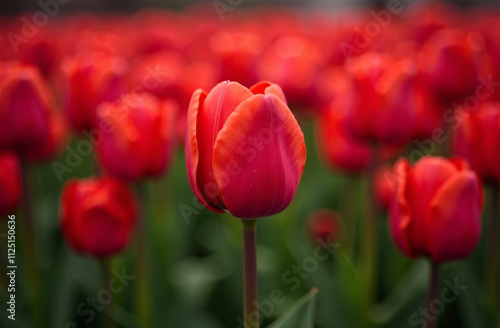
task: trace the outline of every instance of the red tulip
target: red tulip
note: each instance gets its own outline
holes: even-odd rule
[[[289,101],[306,107],[309,111],[313,110],[316,104],[317,100],[313,95],[316,79],[320,71],[324,66],[326,61],[325,55],[326,51],[318,42],[314,43],[307,39],[296,36],[286,36],[276,40],[263,54],[258,64],[258,75],[259,79],[273,81],[280,85],[288,96]]]
[[[186,137],[186,163],[191,187],[198,200],[209,209],[219,213],[226,209],[237,218],[253,218],[266,216],[278,213],[287,207],[294,195],[304,168],[306,155],[304,137],[297,122],[287,106],[285,97],[279,86],[266,82],[261,82],[248,89],[236,82],[225,81],[218,84],[208,93],[200,89],[194,92],[188,112],[188,133]]]
[[[64,187],[61,195],[60,210],[61,227],[62,233],[69,245],[77,252],[90,254],[100,258],[116,254],[124,249],[129,242],[136,218],[137,210],[136,201],[124,182],[111,178],[90,178],[82,180],[71,180]]]
[[[54,113],[51,118],[50,128],[49,135],[44,144],[40,148],[34,149],[27,154],[28,160],[33,161],[44,161],[51,160],[55,158],[60,155],[69,141],[69,132],[65,121],[61,114],[56,114]]]
[[[486,182],[493,182],[500,185],[500,103],[485,102],[475,111],[460,111],[458,114],[458,121],[460,124],[457,128],[454,140],[454,146],[456,154],[465,158],[469,161],[472,169]]]
[[[394,61],[389,55],[367,52],[349,62],[347,69],[353,80],[355,93],[353,102],[347,114],[347,124],[350,131],[354,136],[366,141],[376,141],[380,143],[392,145],[401,145],[411,140],[415,135],[417,126],[415,122],[417,113],[416,102],[416,66],[410,61],[405,59]]]
[[[482,73],[484,69],[484,40],[479,34],[471,32],[466,32],[450,29],[442,29],[431,36],[422,47],[419,56],[419,63],[420,69],[423,73],[423,81],[429,88],[430,92],[446,106],[450,106],[452,102],[463,102],[465,97],[474,93],[475,88],[479,85],[479,77]]]
[[[419,255],[427,256],[437,263],[465,258],[474,250],[480,238],[481,228],[482,192],[480,181],[475,173],[468,168],[464,160],[457,158],[449,160],[439,157],[424,156],[412,167],[406,159],[402,159],[397,162],[394,169],[396,177],[396,191],[392,203],[390,217],[390,226],[393,238],[396,244],[403,253],[409,257],[413,258]]]
[[[95,52],[82,52],[76,56],[67,58],[62,62],[62,80],[64,92],[64,109],[68,120],[72,127],[77,131],[88,130],[95,128],[96,116],[96,108],[101,102],[108,101],[113,101],[119,98],[123,94],[124,88],[124,75],[128,66],[123,58],[113,57]]]
[[[175,122],[175,108],[169,101],[161,102],[152,95],[146,93],[125,95],[117,103],[103,103],[98,109],[98,120],[103,136],[102,140],[96,144],[96,148],[99,162],[108,174],[121,178],[131,180],[136,180],[149,176],[154,177],[162,174],[171,161],[175,140],[176,127]]]
[[[374,181],[374,189],[373,191],[376,197],[380,207],[387,211],[390,207],[390,204],[392,200],[395,190],[396,179],[391,166],[387,165],[383,165],[376,170]]]
[[[323,210],[318,210],[309,215],[307,219],[308,228],[311,239],[315,242],[321,242],[325,244],[330,244],[336,241],[340,234],[340,217],[338,213],[332,210],[328,209],[321,209]]]
[[[329,92],[331,95],[331,100],[330,105],[326,106],[319,114],[316,121],[316,143],[318,147],[318,151],[329,166],[343,170],[352,173],[356,173],[368,167],[371,159],[371,151],[368,145],[352,137],[348,132],[346,128],[346,110],[353,101],[353,89],[347,76],[342,71],[338,70],[331,77],[330,82],[330,86],[321,93]]]
[[[0,214],[12,214],[20,202],[22,190],[22,178],[20,164],[18,159],[13,153],[1,153],[0,158]]]
[[[15,151],[19,153],[24,153],[28,151],[42,146],[49,135],[49,121],[54,104],[54,100],[49,88],[39,71],[34,67],[11,62],[11,63],[0,64],[0,149]]]

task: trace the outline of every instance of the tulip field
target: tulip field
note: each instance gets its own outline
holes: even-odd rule
[[[390,1],[384,6],[346,8],[334,10],[291,7],[252,7],[235,0],[206,2],[177,11],[150,8],[134,12],[64,12],[65,0],[41,0],[38,11],[0,15],[0,311],[0,328],[399,328],[500,328],[500,7],[458,7],[448,2]]]

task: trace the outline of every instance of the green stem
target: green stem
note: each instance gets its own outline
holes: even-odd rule
[[[364,271],[367,291],[367,298],[368,304],[372,304],[376,299],[377,274],[378,238],[378,226],[379,218],[378,205],[375,197],[374,190],[375,171],[378,165],[378,158],[377,149],[373,146],[373,155],[371,164],[368,173],[368,185],[369,205],[364,220],[366,220],[364,225],[365,229],[364,234],[364,243],[365,247],[364,251],[365,269]]]
[[[30,295],[30,298],[33,305],[35,320],[39,326],[43,326],[43,312],[41,306],[43,302],[41,295],[40,282],[40,277],[37,263],[36,252],[36,237],[34,231],[34,226],[32,214],[32,205],[30,189],[28,167],[25,159],[21,157],[21,166],[23,185],[22,211],[24,220],[17,221],[19,224],[22,236],[22,241],[26,258],[26,270],[28,275]]]
[[[259,328],[260,322],[258,306],[258,288],[257,265],[256,242],[256,229],[257,219],[242,219],[243,231],[244,264],[244,328]]]
[[[109,288],[111,265],[108,259],[103,259],[99,261],[101,273],[101,278],[102,288],[107,290]],[[112,308],[113,303],[104,306],[102,318],[102,328],[112,328],[116,326],[111,314]]]
[[[138,219],[137,226],[137,249],[136,270],[137,276],[136,291],[136,304],[135,304],[137,316],[145,322],[145,323],[150,324],[150,284],[149,263],[147,243],[147,222],[148,218],[147,203],[148,199],[146,186],[140,182],[137,187],[140,202],[141,214]]]
[[[500,186],[492,183],[491,188],[490,210],[489,213],[490,215],[487,244],[486,269],[486,278],[485,276],[488,309],[491,314],[492,323],[496,321],[496,317],[498,313],[498,275],[499,253],[499,243],[498,239],[500,214]]]
[[[431,307],[431,303],[436,300],[438,296],[439,280],[439,265],[431,260],[430,268],[431,268],[427,299],[426,304],[426,308],[428,312]],[[426,316],[426,320],[427,328],[434,328],[437,326],[438,318],[437,316],[431,317],[433,316]]]

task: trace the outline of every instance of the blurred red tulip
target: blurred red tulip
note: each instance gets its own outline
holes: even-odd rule
[[[23,154],[31,150],[39,148],[45,143],[49,135],[50,128],[49,123],[52,111],[55,105],[53,96],[46,82],[41,75],[38,69],[32,66],[24,65],[14,62],[0,64],[0,149],[7,150],[11,150]]]
[[[352,102],[353,95],[351,82],[344,72],[339,69],[333,72],[330,72],[329,87],[323,92],[331,94],[331,103],[321,111],[317,117],[315,133],[318,152],[326,163],[331,167],[336,168],[352,173],[357,173],[368,167],[371,159],[371,151],[368,145],[352,137],[346,129],[346,110]],[[324,88],[327,85],[325,80]]]
[[[395,61],[388,55],[370,52],[366,52],[347,64],[347,69],[352,77],[354,85],[354,100],[347,114],[347,125],[353,136],[365,141],[377,142],[389,145],[401,145],[409,141],[415,136],[416,130],[417,103],[416,98],[416,68],[413,62],[404,59]]]
[[[50,128],[49,135],[44,144],[39,148],[34,149],[30,151],[27,155],[28,160],[33,161],[46,161],[54,159],[61,154],[65,147],[69,142],[69,133],[67,125],[64,119],[61,114],[52,113],[53,114],[50,120]]]
[[[442,29],[431,36],[422,47],[419,53],[419,67],[422,72],[422,78],[429,91],[445,106],[449,106],[454,102],[463,102],[465,97],[474,93],[475,88],[480,85],[479,78],[484,70],[485,61],[484,52],[484,39],[477,33],[467,32],[451,29]]]
[[[100,105],[97,112],[99,125],[103,134],[102,141],[95,143],[99,162],[108,174],[113,176],[129,180],[136,180],[147,177],[156,177],[163,173],[172,160],[173,150],[176,143],[175,135],[176,131],[175,113],[176,107],[168,101],[162,102],[149,93],[133,94],[123,96],[117,103],[104,103]]]
[[[449,160],[444,158],[438,157],[425,156],[412,167],[406,159],[401,159],[395,164],[394,173],[396,177],[396,191],[391,205],[390,222],[390,227],[394,241],[401,251],[409,257],[413,258],[419,255],[427,256],[437,263],[465,258],[474,250],[479,240],[481,232],[482,191],[481,183],[476,174],[467,167],[467,163],[459,158]]]
[[[20,202],[22,191],[22,180],[21,169],[19,161],[15,154],[11,153],[1,153],[0,156],[0,214],[12,214]]]
[[[261,82],[248,89],[236,82],[225,81],[218,84],[208,94],[200,88],[193,94],[188,114],[188,133],[186,137],[186,162],[191,188],[199,201],[212,211],[220,213],[225,209],[238,218],[253,218],[266,216],[278,213],[285,209],[292,199],[300,180],[304,168],[306,155],[304,139],[301,129],[287,106],[285,98],[280,86],[266,82]]]
[[[71,180],[65,185],[61,194],[60,209],[61,231],[67,242],[75,251],[92,255],[99,258],[110,256],[122,251],[129,243],[136,219],[137,209],[136,200],[124,182],[111,178],[90,178],[82,180]]]
[[[458,122],[460,122],[455,133],[454,144],[455,153],[467,159],[471,166],[484,181],[500,184],[500,103],[483,102],[477,111],[459,111]]]
[[[274,41],[262,55],[258,63],[258,78],[261,80],[267,80],[272,81],[281,86],[288,97],[289,102],[303,106],[307,112],[315,111],[317,100],[313,93],[317,76],[325,64],[326,60],[324,53],[326,52],[320,44],[312,42],[305,38],[297,36],[285,36]]]
[[[396,180],[391,165],[384,165],[377,168],[375,173],[374,182],[374,188],[373,192],[377,199],[379,205],[382,209],[387,210],[390,208],[390,205],[394,195],[395,189]]]
[[[308,231],[311,238],[313,242],[317,243],[321,243],[329,245],[333,243],[337,240],[340,235],[340,217],[338,213],[332,210],[328,209],[322,209],[314,212],[309,215],[307,219]]]
[[[101,102],[117,100],[125,91],[124,77],[127,67],[126,61],[122,58],[109,56],[102,53],[94,52],[82,52],[75,56],[64,58],[62,65],[62,85],[64,100],[64,110],[69,123],[78,132],[95,128],[96,116],[96,108]]]

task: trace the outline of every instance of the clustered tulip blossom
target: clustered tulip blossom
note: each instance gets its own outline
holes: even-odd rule
[[[124,182],[111,178],[89,178],[81,180],[71,180],[65,186],[61,196],[61,231],[67,242],[77,252],[91,255],[100,258],[116,254],[124,249],[130,241],[136,219],[137,209],[134,197]]]
[[[97,110],[97,124],[101,127],[102,139],[96,146],[96,150],[99,162],[108,174],[127,180],[137,180],[141,178],[150,176],[155,177],[163,173],[170,163],[175,143],[175,127],[176,107],[169,101],[161,101],[149,93],[138,93],[123,96],[119,101],[113,103],[103,102]]]
[[[440,157],[423,157],[412,167],[406,159],[401,159],[395,164],[394,173],[396,177],[396,192],[391,205],[390,216],[390,224],[392,235],[397,246],[404,254],[412,258],[419,256],[427,256],[437,263],[462,259],[468,256],[476,248],[481,232],[481,221],[480,216],[483,205],[481,183],[476,173],[469,169],[468,165],[464,160],[457,158],[448,160]]]

